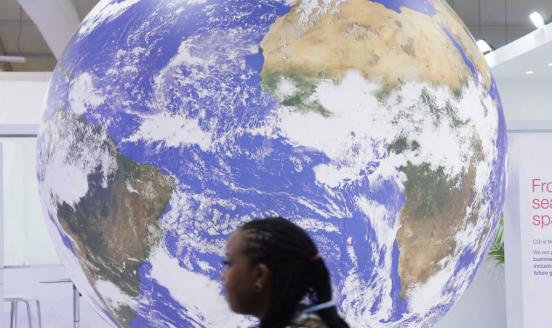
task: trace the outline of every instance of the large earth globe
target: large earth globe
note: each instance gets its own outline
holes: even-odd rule
[[[244,327],[256,321],[232,313],[225,302],[220,275],[226,239],[239,225],[255,218],[280,215],[304,227],[316,241],[330,269],[338,309],[353,327],[429,327],[447,312],[468,286],[491,243],[504,200],[506,133],[502,108],[491,72],[462,21],[443,0],[124,0],[102,0],[83,21],[55,69],[49,91],[37,148],[40,191],[50,231],[62,259],[77,288],[107,317],[120,327]]]

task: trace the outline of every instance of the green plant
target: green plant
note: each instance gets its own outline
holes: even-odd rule
[[[493,243],[489,249],[488,256],[500,264],[504,264],[505,260],[504,247],[504,225],[503,216],[501,216],[497,228]]]

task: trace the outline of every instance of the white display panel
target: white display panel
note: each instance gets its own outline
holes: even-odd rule
[[[547,300],[552,292],[552,217],[551,201],[552,197],[552,184],[546,184],[552,180],[552,156],[546,151],[552,144],[552,133],[520,133],[510,138],[509,156],[510,160],[509,177],[509,189],[506,210],[510,222],[506,223],[506,253],[507,279],[511,284],[507,283],[509,302],[508,312],[515,312],[520,314],[514,316],[510,313],[508,327],[524,327],[539,328],[549,327],[552,315],[547,306]],[[512,302],[516,295],[521,296],[516,307]],[[516,282],[516,276],[520,277],[520,284]]]
[[[45,224],[39,199],[36,175],[35,145],[36,138],[0,138],[0,142],[3,146],[3,174],[4,178],[3,187],[4,191],[3,204],[4,226],[3,237],[4,249],[4,266],[49,265],[60,264]]]

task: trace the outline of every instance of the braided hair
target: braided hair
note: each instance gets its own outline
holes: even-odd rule
[[[276,328],[288,326],[296,314],[300,303],[307,297],[316,304],[332,301],[332,290],[329,272],[323,260],[319,255],[316,245],[306,232],[294,223],[280,217],[271,217],[251,221],[243,225],[240,230],[244,232],[245,240],[244,254],[254,263],[264,263],[271,271],[270,281],[272,288],[270,307],[259,323],[261,328]],[[329,328],[344,328],[348,327],[347,323],[338,315],[336,307],[334,306],[316,312]]]

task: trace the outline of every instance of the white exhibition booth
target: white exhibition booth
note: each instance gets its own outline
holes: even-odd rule
[[[520,200],[518,177],[527,179],[527,169],[539,170],[531,165],[532,156],[542,155],[542,160],[551,160],[548,150],[552,144],[552,113],[550,109],[552,89],[552,25],[548,25],[488,55],[487,60],[491,66],[501,94],[507,122],[510,147],[509,158],[509,184],[505,212],[506,266],[500,266],[491,261],[484,262],[474,281],[458,303],[437,326],[441,328],[470,327],[503,328],[539,328],[540,316],[545,315],[552,319],[552,311],[530,312],[527,302],[539,303],[538,294],[552,288],[552,280],[539,280],[546,286],[541,290],[523,290],[523,286],[534,286],[536,276],[528,274],[532,268],[527,254],[527,242],[537,238],[519,221],[531,219],[525,216],[520,219],[520,212],[532,196],[523,194]],[[40,281],[64,278],[65,273],[51,243],[43,221],[38,196],[35,174],[35,138],[40,120],[41,105],[47,89],[50,73],[18,73],[0,72],[0,122],[1,166],[0,185],[3,189],[3,224],[0,228],[3,238],[0,244],[0,260],[6,268],[0,278],[0,286],[6,294],[23,294],[30,293],[41,298],[43,315],[43,327],[70,327],[74,319],[72,311],[72,292],[70,284],[45,284]],[[81,327],[110,327],[83,302],[80,312]],[[5,305],[0,325],[7,326],[9,309]],[[539,176],[544,182],[547,177],[545,170],[551,168],[541,162],[541,171]],[[552,173],[547,175],[552,182]]]

